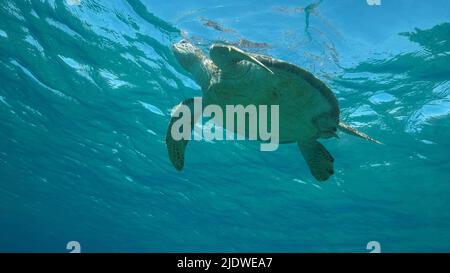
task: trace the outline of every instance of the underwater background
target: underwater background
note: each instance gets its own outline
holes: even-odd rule
[[[214,1],[90,0],[2,0],[0,7],[0,252],[67,252],[66,243],[78,240],[82,252],[367,252],[368,241],[379,241],[382,252],[450,252],[450,5],[448,1],[381,0],[381,5],[369,5],[366,0],[283,1],[253,0]],[[261,152],[256,141],[191,141],[187,147],[185,169],[180,173],[170,164],[164,141],[171,108],[184,99],[201,95],[201,90],[176,61],[171,51],[171,44],[185,38],[207,51],[211,44],[219,41],[236,45],[247,51],[266,54],[294,63],[312,72],[329,86],[339,99],[342,119],[385,144],[378,145],[340,133],[340,139],[321,140],[335,158],[335,175],[325,183],[314,181],[296,144],[281,145],[276,152]]]

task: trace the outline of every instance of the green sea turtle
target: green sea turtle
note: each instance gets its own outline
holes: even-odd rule
[[[173,45],[173,51],[176,58],[179,62],[193,77],[203,92],[203,104],[227,105],[279,105],[279,138],[280,144],[296,142],[313,176],[320,181],[325,181],[334,173],[333,166],[333,157],[317,139],[322,138],[330,138],[336,135],[338,129],[344,132],[372,141],[381,143],[375,140],[340,121],[340,111],[337,99],[331,90],[322,82],[309,72],[293,64],[267,56],[249,53],[245,52],[234,46],[221,44],[213,44],[209,51],[210,59],[197,47],[184,40]],[[181,170],[184,165],[184,158],[185,150],[188,140],[182,140],[176,141],[171,134],[172,125],[179,117],[173,114],[166,134],[166,143],[170,160],[177,170]],[[194,99],[190,98],[184,101],[178,106],[183,105],[193,109]],[[194,116],[194,111],[191,111],[192,126],[201,116]]]

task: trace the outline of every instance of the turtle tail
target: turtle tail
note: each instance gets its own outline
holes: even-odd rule
[[[383,144],[383,143],[379,141],[374,139],[363,133],[352,127],[351,126],[340,121],[338,127],[341,131],[346,133],[352,135],[374,142],[378,144]]]

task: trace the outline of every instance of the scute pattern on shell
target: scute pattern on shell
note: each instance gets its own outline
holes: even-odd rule
[[[288,62],[279,60],[265,55],[255,54],[250,54],[254,57],[259,61],[265,65],[270,68],[274,68],[297,75],[298,75],[306,81],[312,86],[320,92],[326,99],[332,107],[335,115],[339,116],[340,112],[338,102],[334,94],[322,81],[317,78],[311,73],[295,65]]]

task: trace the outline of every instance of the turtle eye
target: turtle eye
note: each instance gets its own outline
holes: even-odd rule
[[[186,44],[187,42],[188,41],[184,39],[179,42],[182,44]]]

